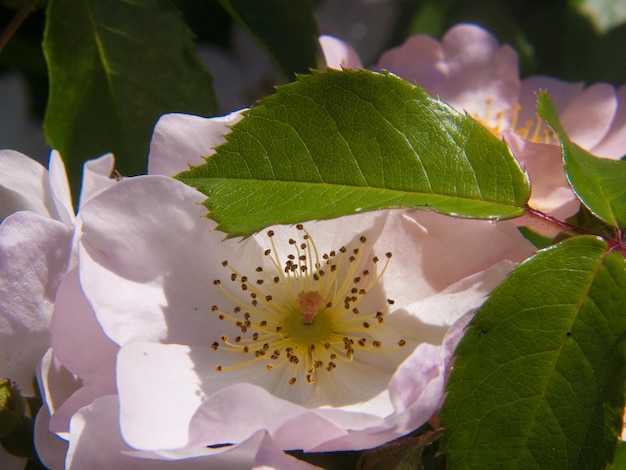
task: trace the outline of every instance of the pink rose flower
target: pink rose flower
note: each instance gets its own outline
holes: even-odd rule
[[[53,317],[52,346],[62,365],[82,379],[81,389],[67,382],[52,361],[41,370],[50,398],[65,380],[66,394],[50,410],[58,433],[70,440],[65,462],[86,461],[105,451],[89,434],[103,426],[107,441],[124,450],[122,458],[143,457],[147,467],[162,460],[209,459],[245,448],[255,465],[270,455],[276,468],[290,468],[296,462],[282,450],[330,451],[373,447],[408,433],[428,420],[441,406],[448,363],[465,321],[516,263],[534,251],[511,224],[453,219],[431,213],[411,211],[377,212],[306,224],[302,228],[277,226],[243,241],[226,240],[204,216],[201,193],[161,175],[127,179],[87,202],[81,210],[82,232],[79,247],[79,267],[60,289],[58,306],[84,295],[85,303],[62,309]],[[237,114],[210,120],[184,115],[165,115],[157,124],[151,146],[150,171],[172,174],[198,163],[222,140],[228,124],[240,118]],[[73,325],[89,333],[74,346],[68,340]],[[78,310],[92,312],[87,326],[79,326]]]

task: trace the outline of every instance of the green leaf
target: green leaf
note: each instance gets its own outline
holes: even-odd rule
[[[544,121],[554,129],[560,139],[563,151],[563,158],[566,175],[570,185],[577,196],[592,213],[608,224],[622,228],[626,227],[626,161],[605,159],[594,156],[571,141],[560,123],[554,104],[546,92],[542,92],[538,98],[537,113]]]
[[[614,462],[611,464],[607,465],[606,470],[626,470],[626,442],[622,442],[618,444],[618,445]]]
[[[495,219],[516,217],[524,213],[529,194],[529,185],[526,177],[506,145],[472,118],[427,95],[424,90],[395,76],[362,70],[331,71],[298,77],[298,81],[279,88],[277,92],[249,110],[244,119],[235,125],[225,144],[205,164],[178,175],[178,179],[200,190],[210,198],[204,204],[211,210],[209,214],[229,236],[247,236],[268,225],[334,217],[383,208],[415,207],[463,217]]]
[[[159,116],[168,112],[181,112],[212,115],[216,108],[209,74],[205,72],[196,54],[191,34],[178,12],[168,0],[49,0],[44,46],[50,77],[50,96],[45,118],[44,127],[49,144],[61,152],[76,187],[84,160],[114,151],[118,169],[125,174],[145,173],[149,142],[154,125]]]
[[[308,73],[309,69],[319,67],[322,63],[320,59],[321,53],[318,42],[318,30],[313,14],[313,2],[309,0],[231,0],[219,0],[224,9],[253,37],[268,54],[275,64],[289,79],[293,78],[294,73]]]
[[[448,396],[442,411],[445,449],[448,453],[449,469],[524,469],[603,468],[613,457],[621,430],[624,405],[625,368],[623,342],[626,331],[626,278],[624,258],[617,252],[607,253],[607,243],[596,237],[575,237],[541,251],[518,267],[504,284],[497,288],[475,317],[456,351],[457,355],[448,388]]]

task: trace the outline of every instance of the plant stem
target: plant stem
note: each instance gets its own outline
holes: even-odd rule
[[[528,215],[532,216],[541,220],[549,224],[557,227],[561,230],[571,233],[577,234],[592,235],[598,235],[594,233],[573,225],[549,215],[531,207],[527,206],[526,210]]]
[[[10,40],[31,12],[35,9],[35,5],[38,0],[31,0],[23,4],[9,24],[5,29],[0,35],[0,53],[1,53]]]

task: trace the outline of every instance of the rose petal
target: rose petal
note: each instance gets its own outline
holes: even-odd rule
[[[111,178],[114,167],[114,159],[113,154],[108,153],[96,159],[85,161],[79,203],[79,207],[100,191],[109,187],[115,184],[115,179]]]
[[[18,212],[6,218],[0,226],[0,289],[3,293],[0,297],[0,376],[10,377],[18,383],[24,393],[30,396],[34,394],[33,380],[37,363],[48,348],[49,340],[48,330],[57,286],[67,266],[71,243],[71,232],[69,228],[57,221],[46,218],[31,212]]]
[[[170,178],[159,176],[145,176],[124,180],[89,201],[82,207],[83,235],[79,249],[81,285],[93,306],[100,323],[108,336],[120,345],[133,340],[170,338],[169,342],[175,342],[179,334],[190,340],[192,335],[204,340],[203,327],[206,321],[207,311],[213,303],[208,291],[214,278],[206,271],[209,266],[221,267],[222,256],[219,244],[224,235],[211,231],[215,224],[204,217],[205,209],[198,205],[203,196],[193,189]],[[176,313],[167,307],[172,303],[178,307]],[[187,311],[184,321],[180,320],[181,310]]]
[[[56,469],[63,468],[68,447],[68,442],[62,439],[49,430],[49,424],[50,416],[47,408],[45,406],[40,408],[35,420],[34,429],[34,440],[37,456],[47,468]]]
[[[17,211],[31,211],[43,216],[51,218],[57,218],[58,214],[51,195],[47,171],[41,164],[21,153],[11,150],[0,150],[0,221],[10,214]]]
[[[148,174],[171,176],[186,170],[192,165],[199,165],[204,163],[204,158],[216,152],[212,149],[225,141],[224,135],[229,132],[229,127],[238,122],[243,116],[241,111],[237,111],[222,117],[210,118],[175,113],[163,115],[156,124],[150,145],[148,168]]]
[[[138,452],[128,446],[120,436],[118,419],[119,411],[116,395],[96,399],[93,404],[80,410],[72,419],[70,430],[70,444],[65,465],[68,470],[90,468],[155,469],[169,470],[170,469],[195,470],[210,468],[229,469],[251,469],[257,451],[265,435],[264,431],[256,433],[250,439],[240,445],[213,449],[204,447],[181,453],[171,452]]]
[[[470,24],[461,24],[453,27],[447,32],[440,43],[424,35],[412,36],[400,48],[391,49],[382,55],[379,62],[381,67],[397,74],[411,82],[415,81],[432,95],[441,97],[446,102],[460,111],[465,110],[493,128],[503,126],[502,119],[511,120],[513,107],[517,102],[520,90],[517,53],[507,45],[500,46],[496,38],[484,29]]]
[[[621,86],[617,91],[618,108],[611,124],[611,127],[600,143],[591,150],[593,154],[605,158],[620,159],[626,152],[626,86]]]
[[[355,49],[345,42],[332,36],[326,35],[322,35],[319,37],[319,41],[325,60],[326,66],[330,68],[339,69],[345,68],[358,69],[363,68],[361,61]]]
[[[50,155],[49,168],[49,178],[52,198],[55,204],[59,218],[63,223],[69,226],[73,226],[75,217],[68,179],[64,163],[60,155],[57,151],[53,150]]]

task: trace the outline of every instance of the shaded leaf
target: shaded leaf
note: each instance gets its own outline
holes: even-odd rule
[[[626,161],[605,159],[594,156],[571,141],[559,121],[556,109],[547,92],[541,92],[538,98],[537,111],[538,115],[552,127],[561,141],[564,165],[567,178],[574,192],[587,208],[600,219],[613,226],[626,227]]]
[[[607,243],[596,237],[576,237],[541,251],[518,267],[507,281],[496,290],[476,315],[459,346],[442,414],[445,429],[444,442],[451,469],[524,469],[603,468],[613,457],[621,430],[624,407],[625,363],[622,349],[626,326],[626,277],[623,257],[617,251],[607,255]]]
[[[279,69],[289,78],[293,78],[294,73],[308,73],[309,69],[318,67],[322,65],[318,41],[318,33],[313,13],[313,2],[309,0],[266,0],[262,2],[255,0],[219,0],[222,5],[237,22],[251,34],[272,59]]]
[[[50,77],[50,96],[43,127],[49,144],[60,151],[68,166],[72,181],[76,187],[84,160],[114,151],[118,169],[125,174],[145,173],[148,146],[154,124],[160,115],[174,111],[211,115],[217,109],[211,86],[211,77],[204,70],[196,54],[191,34],[178,12],[168,0],[49,0],[44,46]]]
[[[179,174],[177,178],[206,194],[210,215],[229,236],[247,236],[269,225],[331,218],[352,213],[383,208],[417,207],[456,216],[489,219],[516,217],[524,213],[529,194],[528,180],[506,145],[472,118],[457,112],[442,102],[429,96],[420,88],[392,75],[353,70],[331,71],[298,77],[297,82],[279,88],[278,92],[251,109],[206,164]]]

